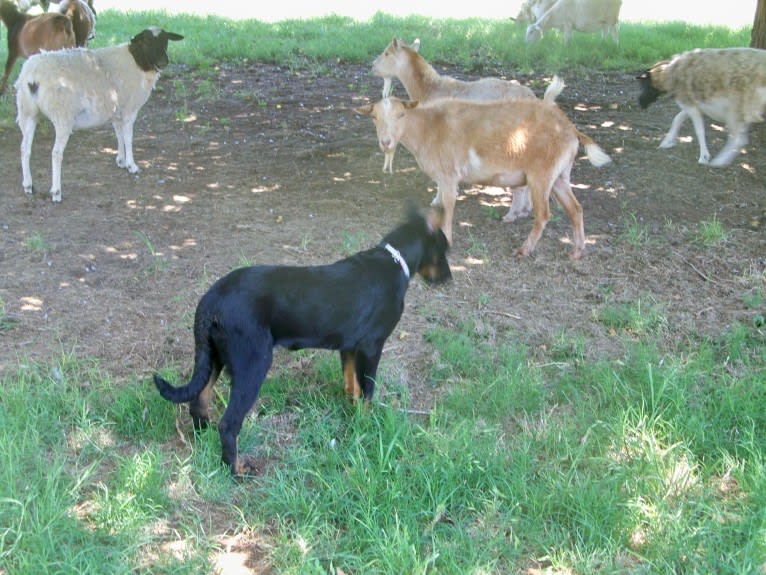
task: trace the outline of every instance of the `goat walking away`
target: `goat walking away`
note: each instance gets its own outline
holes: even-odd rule
[[[440,228],[441,211],[433,209],[425,216],[413,211],[407,221],[388,233],[376,247],[355,254],[332,264],[306,267],[261,265],[237,269],[215,282],[198,304],[194,319],[195,361],[193,373],[188,384],[175,388],[157,374],[154,383],[164,398],[175,403],[190,402],[190,412],[195,429],[199,430],[209,425],[209,404],[213,396],[213,387],[223,368],[227,368],[231,377],[229,403],[218,426],[222,447],[222,459],[234,475],[253,473],[257,468],[251,460],[238,454],[237,439],[245,417],[257,400],[261,385],[271,366],[274,345],[292,350],[315,348],[339,350],[345,393],[369,403],[373,395],[377,371],[384,345],[403,313],[405,296],[412,274],[416,273],[429,283],[441,283],[452,277],[447,259],[448,242]]]
[[[37,53],[86,46],[89,39],[93,37],[95,26],[95,14],[84,0],[63,0],[59,6],[59,11],[34,15],[21,12],[12,0],[0,0],[0,17],[8,30],[7,38],[8,54],[3,77],[0,83],[0,95],[5,92],[8,79],[18,58],[27,58]]]

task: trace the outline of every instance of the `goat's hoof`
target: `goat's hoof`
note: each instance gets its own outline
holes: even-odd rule
[[[52,202],[56,203],[60,203],[62,200],[61,192],[56,193],[51,192],[51,198]]]
[[[35,190],[34,186],[30,186],[24,186],[24,190],[25,194],[29,195],[33,195],[35,192]]]

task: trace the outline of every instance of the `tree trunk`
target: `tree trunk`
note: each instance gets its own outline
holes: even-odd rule
[[[758,0],[755,14],[753,27],[751,33],[751,41],[750,46],[754,48],[766,49],[766,0]]]

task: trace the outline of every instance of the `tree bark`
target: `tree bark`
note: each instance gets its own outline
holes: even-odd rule
[[[751,33],[751,41],[750,46],[754,48],[766,49],[766,0],[758,0],[755,14],[753,27]]]

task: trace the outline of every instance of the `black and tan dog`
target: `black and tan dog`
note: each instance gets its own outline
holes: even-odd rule
[[[195,430],[207,427],[213,386],[224,366],[229,370],[232,382],[228,406],[218,426],[222,444],[222,458],[234,474],[245,474],[255,470],[252,462],[238,455],[237,440],[244,418],[257,399],[261,385],[272,363],[273,347],[277,345],[290,349],[318,348],[339,350],[346,393],[369,402],[373,394],[377,369],[384,344],[401,317],[411,272],[418,274],[430,283],[446,282],[451,276],[446,254],[449,245],[441,229],[441,211],[432,208],[425,216],[412,211],[407,221],[386,235],[379,245],[329,265],[304,267],[284,266],[255,266],[237,269],[217,281],[201,299],[197,307],[194,321],[195,363],[191,379],[186,386],[175,388],[155,373],[154,381],[162,396],[175,403],[189,402]]]

